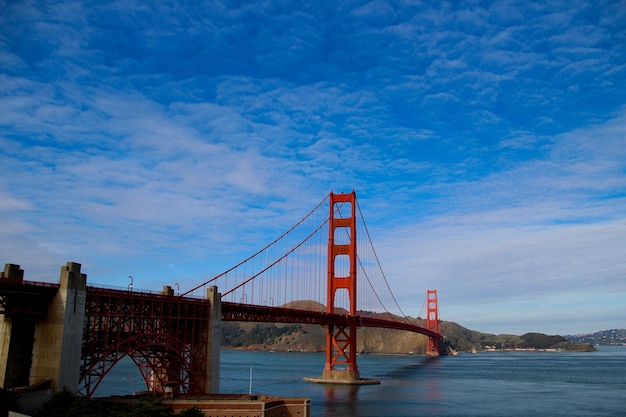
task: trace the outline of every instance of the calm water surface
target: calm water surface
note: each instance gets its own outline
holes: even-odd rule
[[[433,359],[417,356],[360,355],[358,360],[360,373],[364,377],[381,379],[381,385],[356,387],[319,385],[302,382],[302,376],[321,376],[324,363],[324,353],[289,353],[222,351],[220,391],[224,393],[248,393],[252,367],[252,392],[260,394],[306,397],[311,398],[313,416],[562,416],[626,416],[626,347],[600,347],[599,351],[586,353],[546,352],[513,352],[469,354]],[[96,395],[126,394],[146,389],[132,361],[124,361],[117,365],[102,383]]]

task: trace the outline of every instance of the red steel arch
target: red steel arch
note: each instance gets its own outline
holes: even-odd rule
[[[93,395],[102,380],[119,360],[128,354],[138,366],[149,390],[164,393],[166,385],[170,385],[175,393],[202,394],[207,392],[208,353],[210,338],[209,326],[210,300],[175,297],[171,294],[157,294],[88,287],[83,335],[80,383],[83,394],[89,397]]]

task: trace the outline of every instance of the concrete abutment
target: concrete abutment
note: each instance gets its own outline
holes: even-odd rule
[[[81,264],[69,261],[61,270],[59,284],[23,280],[24,271],[18,265],[8,264],[0,277],[0,388],[16,390],[26,392],[34,389],[58,392],[64,388],[76,393],[81,389],[81,362],[83,358],[83,346],[88,317],[90,313],[86,311],[87,296],[87,276],[81,272]],[[189,375],[192,380],[190,385],[194,387],[194,394],[219,394],[221,315],[221,295],[214,285],[205,291],[210,311],[204,310],[205,324],[197,329],[203,334],[190,342],[193,347],[188,368],[198,371]],[[163,294],[174,297],[172,289],[165,286]],[[194,321],[203,314],[189,316]],[[182,369],[172,369],[177,376]],[[37,309],[31,309],[31,305],[37,305]],[[138,296],[140,301],[146,294]]]
[[[46,318],[36,326],[33,350],[33,360],[30,377],[30,385],[36,384],[47,379],[51,379],[51,387],[54,392],[61,391],[64,387],[73,392],[78,392],[80,375],[80,363],[85,312],[86,292],[86,274],[81,273],[81,264],[69,262],[61,269],[59,290],[50,303]]]
[[[211,308],[209,322],[209,340],[208,347],[209,351],[207,356],[209,359],[207,362],[206,374],[207,382],[206,386],[208,387],[207,393],[215,394],[219,394],[220,364],[221,332],[221,296],[216,286],[210,286],[206,292],[206,298],[209,300]]]
[[[61,270],[59,288],[49,301],[47,308],[42,315],[15,314],[9,317],[6,312],[0,319],[0,380],[2,388],[11,389],[38,385],[49,381],[52,391],[58,391],[65,387],[70,391],[77,392],[79,383],[83,325],[85,309],[86,291],[86,275],[80,272],[81,264],[69,262]],[[6,264],[2,278],[16,282],[23,282],[23,271],[18,265]],[[39,298],[25,299],[16,302],[41,302]],[[6,307],[10,304],[9,295],[3,295]]]

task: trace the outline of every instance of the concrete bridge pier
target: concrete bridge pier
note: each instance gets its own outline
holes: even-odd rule
[[[0,277],[0,388],[17,389],[21,392],[57,392],[65,388],[75,393],[84,389],[86,395],[91,396],[102,378],[114,363],[110,360],[126,355],[145,360],[149,369],[141,368],[148,381],[155,381],[152,388],[158,392],[182,383],[189,394],[219,393],[220,342],[221,326],[221,297],[216,287],[212,286],[206,290],[207,303],[202,301],[175,297],[171,288],[166,286],[163,296],[151,296],[147,293],[91,288],[87,292],[86,277],[78,263],[69,262],[61,269],[60,284],[25,281],[20,266],[9,264]],[[113,333],[135,316],[124,309],[129,308],[141,313],[147,302],[156,314],[148,320],[134,320],[122,335]],[[94,320],[92,316],[98,308],[108,309],[110,314],[100,320]],[[153,372],[153,378],[146,372]]]
[[[209,334],[208,359],[206,366],[206,376],[207,380],[205,386],[208,388],[206,393],[219,394],[220,366],[221,327],[221,295],[218,291],[217,286],[210,286],[206,291],[206,297],[210,302],[211,307],[209,325]]]
[[[50,378],[53,392],[61,391],[64,387],[73,392],[78,392],[80,375],[80,368],[86,296],[86,274],[81,274],[81,264],[69,262],[61,270],[59,291],[51,301],[46,318],[36,326],[33,350],[33,360],[30,379],[31,384]]]
[[[0,380],[3,388],[27,387],[49,382],[49,388],[54,392],[61,391],[64,387],[73,392],[78,392],[83,329],[86,295],[86,275],[80,272],[81,264],[69,262],[61,268],[59,289],[50,301],[45,316],[36,318],[22,317],[0,317]],[[23,279],[23,270],[21,276],[10,275],[2,278]]]
[[[32,318],[20,318],[16,317],[10,318],[3,314],[0,318],[0,387],[7,389],[22,386],[27,386],[29,383],[29,376],[34,333],[34,327],[37,319]],[[10,264],[6,264],[4,270],[0,279],[9,279],[18,281],[22,281],[24,272],[19,265]]]

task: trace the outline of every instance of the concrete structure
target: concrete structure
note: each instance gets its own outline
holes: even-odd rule
[[[281,397],[262,395],[249,395],[227,394],[223,395],[181,398],[169,400],[164,400],[163,403],[172,409],[176,415],[177,414],[187,409],[195,407],[201,410],[205,417],[221,417],[225,416],[232,417],[311,417],[311,411],[310,413],[311,402],[309,398]]]
[[[39,394],[57,392],[65,388],[91,396],[101,381],[122,356],[129,355],[138,364],[148,386],[160,393],[173,386],[173,394],[183,393],[199,395],[219,392],[221,313],[221,296],[215,286],[208,287],[205,300],[175,296],[171,287],[165,287],[162,294],[91,287],[86,287],[86,275],[81,273],[81,264],[69,262],[62,269],[59,284],[23,280],[24,272],[18,265],[7,264],[0,277],[0,388],[19,390],[23,393],[35,391]]]
[[[303,381],[308,382],[320,384],[347,385],[376,385],[381,383],[379,379],[367,378],[363,378],[359,377],[358,379],[352,374],[345,372],[335,372],[333,373],[326,373],[321,377],[303,377]]]
[[[86,290],[86,275],[80,272],[81,264],[69,262],[61,270],[60,282],[58,286],[30,283],[28,289],[19,294],[3,294],[4,315],[0,319],[0,383],[2,388],[15,388],[41,384],[49,381],[51,390],[56,391],[66,387],[75,393],[78,389]],[[23,270],[17,265],[7,264],[1,278],[6,283],[23,283]],[[14,313],[11,305],[17,305],[19,311]]]
[[[7,388],[28,384],[28,374],[30,367],[33,333],[33,324],[32,320],[25,321],[16,320],[3,315],[0,319],[0,387]],[[9,280],[22,281],[24,272],[18,265],[6,264],[0,279]],[[3,300],[3,304],[6,304],[6,300]]]
[[[34,343],[32,351],[33,358],[30,375],[30,385],[35,384],[47,379],[51,379],[51,388],[54,392],[61,391],[64,387],[73,392],[78,392],[80,375],[80,364],[86,296],[86,275],[81,273],[81,264],[69,262],[61,270],[59,291],[51,301],[46,318],[35,326]]]
[[[161,402],[171,409],[175,415],[193,407],[199,409],[205,417],[311,417],[311,399],[300,397],[283,397],[264,395],[232,394],[213,394],[198,396],[183,396],[170,399],[164,398]],[[132,406],[141,398],[148,394],[141,394],[130,396],[116,396],[94,400],[103,403],[111,403]]]
[[[209,389],[207,393],[219,394],[220,364],[221,334],[221,295],[218,291],[217,286],[210,286],[207,290],[206,297],[210,302],[211,308],[210,315],[209,328],[208,359],[206,372],[207,382]]]

